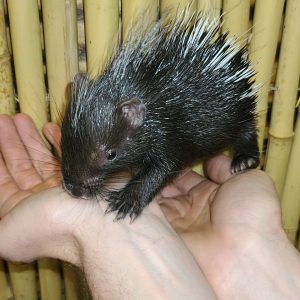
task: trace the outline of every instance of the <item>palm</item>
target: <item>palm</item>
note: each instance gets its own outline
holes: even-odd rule
[[[59,184],[59,166],[52,154],[45,146],[42,140],[34,126],[30,118],[23,114],[19,114],[13,118],[6,116],[1,116],[0,121],[0,128],[1,132],[0,139],[0,192],[1,196],[0,211],[0,218],[4,216],[15,206],[21,201],[32,194],[55,185]]]
[[[262,172],[255,170],[232,176],[229,172],[230,168],[230,159],[224,156],[219,156],[208,162],[206,170],[212,180],[205,179],[190,171],[175,181],[173,185],[164,190],[158,200],[167,218],[174,228],[181,236],[192,253],[211,284],[216,290],[220,291],[220,297],[227,293],[222,293],[222,286],[226,290],[232,283],[233,274],[228,276],[229,270],[233,270],[233,266],[238,259],[243,257],[244,253],[258,240],[277,235],[281,228],[280,217],[280,207],[271,180]]]

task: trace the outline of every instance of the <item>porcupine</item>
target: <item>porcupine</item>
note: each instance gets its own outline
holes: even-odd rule
[[[216,35],[220,27],[213,22],[209,22],[203,15],[195,14],[189,18],[184,15],[172,22],[159,21],[145,32],[132,34],[130,38],[111,59],[103,74],[92,80],[88,75],[77,75],[74,80],[71,98],[67,106],[62,125],[62,160],[63,186],[68,192],[77,197],[88,198],[102,198],[106,183],[121,172],[131,170],[133,176],[122,189],[105,191],[109,212],[115,211],[117,220],[129,215],[133,219],[140,215],[145,206],[151,202],[155,195],[183,169],[199,159],[214,155],[227,148],[231,148],[234,154],[230,169],[233,173],[259,166],[256,125],[256,95],[252,80],[253,72],[247,57],[246,47],[238,47],[233,39],[226,34]]]

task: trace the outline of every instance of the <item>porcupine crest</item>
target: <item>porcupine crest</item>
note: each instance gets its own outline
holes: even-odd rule
[[[127,214],[137,215],[161,187],[183,167],[197,158],[218,152],[228,146],[232,146],[243,128],[251,128],[247,138],[257,153],[253,140],[255,134],[255,94],[251,80],[253,73],[246,56],[246,50],[235,45],[233,39],[228,38],[226,34],[216,37],[219,28],[216,22],[210,22],[200,14],[194,14],[190,18],[186,12],[166,26],[166,20],[161,20],[149,29],[138,33],[134,30],[125,44],[111,60],[102,76],[91,81],[87,75],[78,75],[74,81],[71,101],[68,106],[62,128],[62,167],[65,185],[74,194],[81,196],[97,196],[103,189],[103,182],[119,172],[130,168],[134,169],[136,175],[131,183],[139,190],[138,184],[145,179],[140,173],[144,173],[158,178],[151,180],[147,179],[147,185],[152,185],[153,189],[146,187],[147,199],[131,205],[115,204],[121,199],[116,199],[110,194],[110,208],[123,216]],[[258,164],[255,155],[242,154],[241,162],[236,163],[241,170]],[[247,163],[247,155],[255,157],[254,162]],[[78,192],[73,192],[76,185]],[[159,171],[152,169],[158,166]],[[135,193],[131,187],[131,194]]]

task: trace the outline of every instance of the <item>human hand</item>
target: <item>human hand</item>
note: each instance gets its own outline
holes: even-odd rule
[[[49,240],[49,234],[55,235],[55,231],[46,221],[46,212],[54,212],[54,207],[50,207],[56,202],[44,201],[39,201],[40,197],[40,192],[48,190],[52,187],[60,185],[61,180],[59,164],[45,145],[31,119],[26,114],[19,114],[13,117],[5,115],[0,115],[0,231],[0,256],[13,261],[30,261],[43,256],[47,256],[46,250],[47,240]],[[60,131],[52,124],[48,124],[44,130],[46,136],[52,144],[57,145],[60,137]],[[36,245],[45,245],[44,249],[39,249]],[[54,193],[54,191],[47,192],[48,197]]]
[[[174,228],[184,240],[186,244],[193,254],[203,272],[220,299],[297,299],[300,291],[300,256],[288,240],[282,228],[280,207],[279,200],[272,182],[265,173],[257,170],[251,170],[235,175],[230,174],[230,158],[223,156],[218,156],[207,162],[206,172],[210,180],[197,175],[192,170],[185,173],[164,190],[158,200],[166,216]]]
[[[19,114],[14,117],[3,115],[0,116],[0,155],[0,193],[1,197],[0,206],[0,219],[4,217],[12,208],[25,198],[35,193],[59,184],[60,180],[59,164],[48,149],[45,146],[30,118],[24,114]],[[56,138],[59,138],[59,132],[53,136],[51,125],[45,128],[45,132],[53,144],[57,144]]]
[[[104,217],[105,205],[92,200],[88,201],[72,198],[57,187],[50,188],[60,183],[58,164],[43,144],[30,119],[24,115],[17,115],[16,117],[0,116],[0,166],[0,201],[1,205],[0,234],[0,257],[15,261],[29,261],[42,257],[52,257],[66,260],[83,268],[94,297],[115,298],[121,299],[123,297],[146,299],[155,297],[157,299],[199,299],[216,299],[212,290],[189,252],[181,240],[174,232],[162,214],[155,201],[144,212],[143,216],[131,224],[126,220],[113,223],[114,215]],[[47,137],[58,146],[59,134],[54,125]],[[161,284],[167,282],[166,286]]]
[[[212,239],[211,235],[203,235],[203,229],[208,232],[211,231],[213,235],[224,238],[228,236],[231,240],[233,239],[240,243],[245,242],[249,239],[249,234],[282,234],[281,215],[279,200],[273,184],[270,178],[264,172],[257,170],[249,170],[245,172],[234,175],[230,174],[230,158],[222,155],[213,158],[207,162],[205,168],[208,178],[202,177],[190,170],[184,173],[174,181],[174,183],[166,188],[158,200],[169,221],[176,230],[181,233],[186,242],[194,249],[196,240],[198,246],[211,244],[208,240],[202,241],[203,238],[208,239]]]
[[[181,297],[189,289],[197,300],[201,292],[204,299],[214,298],[200,271],[196,266],[187,249],[170,227],[161,212],[157,202],[153,201],[140,218],[132,224],[124,222],[112,223],[113,216],[109,215],[103,218],[105,207],[93,201],[82,201],[70,197],[58,188],[48,190],[39,195],[35,192],[57,184],[57,176],[54,182],[50,180],[57,170],[57,165],[50,159],[45,170],[45,157],[41,161],[36,154],[48,153],[32,130],[33,124],[29,125],[29,138],[35,136],[31,144],[24,148],[22,137],[28,127],[16,120],[24,118],[19,115],[13,120],[20,135],[11,134],[15,131],[6,124],[1,132],[5,137],[0,142],[2,155],[5,159],[0,165],[2,189],[0,183],[1,207],[2,219],[0,223],[0,256],[14,260],[29,261],[43,256],[60,258],[85,268],[90,286],[94,287],[94,295],[97,296],[97,282],[104,279],[98,274],[106,274],[106,283],[101,287],[119,286],[120,280],[125,282],[121,285],[129,294],[142,296],[145,287],[155,290],[162,280],[173,278],[168,290],[161,293],[161,298],[171,294]],[[278,200],[268,176],[255,170],[232,177],[229,173],[229,158],[218,157],[208,163],[207,172],[212,181],[207,180],[191,172],[184,174],[162,192],[162,196],[157,198],[170,222],[183,238],[220,299],[258,299],[296,299],[287,287],[294,287],[299,277],[299,257],[288,242],[281,227]],[[27,176],[16,178],[17,170],[23,170],[23,162],[33,158],[32,164],[25,168]],[[49,138],[58,146],[59,132],[52,129]],[[8,150],[13,144],[22,146],[17,153]],[[114,295],[119,297],[120,290],[110,290],[109,298]],[[137,291],[136,284],[140,279],[142,288]],[[282,286],[269,284],[281,280]],[[22,180],[29,185],[20,188]],[[153,279],[151,272],[161,274]],[[284,256],[286,264],[278,264]],[[259,286],[259,297],[254,293]],[[42,177],[42,181],[37,179],[37,174]],[[32,147],[38,140],[38,147]],[[44,170],[51,171],[47,176]],[[10,140],[11,146],[6,148]],[[151,270],[149,277],[149,264]]]

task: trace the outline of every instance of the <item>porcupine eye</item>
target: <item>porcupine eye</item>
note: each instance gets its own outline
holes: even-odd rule
[[[115,150],[110,150],[108,151],[107,152],[107,160],[112,161],[116,158],[117,154]]]

